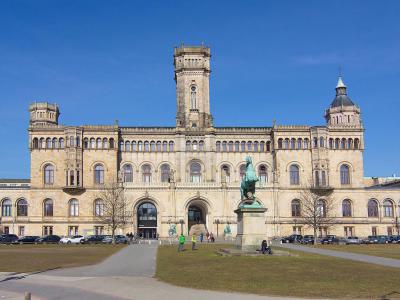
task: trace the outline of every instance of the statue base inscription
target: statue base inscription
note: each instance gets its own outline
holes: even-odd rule
[[[265,219],[265,213],[267,210],[266,208],[255,205],[243,205],[234,212],[237,214],[237,231],[236,246],[240,249],[244,251],[254,251],[261,248],[261,244],[263,240],[267,240],[266,232]]]

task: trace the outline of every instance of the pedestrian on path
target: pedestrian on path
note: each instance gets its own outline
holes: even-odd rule
[[[211,231],[210,235],[210,239],[213,244],[215,241],[215,239],[213,234]]]
[[[210,241],[210,235],[208,231],[206,233],[206,237],[208,244]]]
[[[191,240],[192,244],[192,250],[196,250],[196,243],[197,239],[196,241],[196,236],[193,232]]]
[[[183,234],[184,233],[182,233],[179,238],[178,252],[184,251],[185,237]]]
[[[204,235],[202,232],[200,235],[200,242],[203,243]]]

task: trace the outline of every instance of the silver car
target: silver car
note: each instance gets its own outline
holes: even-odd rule
[[[355,236],[351,236],[353,237],[347,237],[345,240],[345,242],[347,245],[352,244],[361,244],[361,240],[357,237]]]

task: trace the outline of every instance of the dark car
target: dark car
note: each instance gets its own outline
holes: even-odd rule
[[[94,244],[101,243],[105,237],[104,235],[91,235],[81,240],[81,244]]]
[[[38,238],[35,242],[35,243],[42,244],[52,244],[59,243],[59,242],[61,238],[57,235],[48,235]]]
[[[115,243],[118,244],[124,244],[128,243],[128,239],[123,235],[115,235]],[[102,243],[112,243],[112,236],[106,236],[102,241]]]
[[[283,237],[281,240],[282,243],[299,243],[302,239],[302,235],[294,234],[291,235],[286,237]]]
[[[368,238],[363,240],[362,243],[367,244],[377,244],[378,242],[378,237],[374,235],[370,235],[372,236],[368,236]]]
[[[301,241],[299,241],[303,244],[314,244],[314,236],[312,235],[304,235]]]
[[[18,236],[14,234],[3,234],[1,235],[0,236],[0,243],[3,244],[9,244],[13,243],[18,240]]]
[[[335,235],[327,235],[327,236],[322,238],[320,242],[322,243],[320,244],[339,244],[339,238]]]
[[[400,243],[400,235],[393,235],[395,236],[390,236],[389,239],[389,243]]]
[[[41,237],[38,236],[26,236],[22,237],[15,241],[14,243],[19,244],[31,244],[35,243],[35,241]]]
[[[386,235],[378,235],[377,238],[378,238],[378,242],[376,243],[381,244],[386,244],[390,242],[390,240],[388,236]]]

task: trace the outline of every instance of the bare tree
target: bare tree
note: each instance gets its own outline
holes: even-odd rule
[[[317,232],[319,228],[328,227],[333,226],[336,222],[336,218],[334,213],[335,207],[331,192],[318,189],[306,188],[300,192],[301,209],[300,222],[309,227],[313,228],[314,238],[314,245],[317,241]]]
[[[110,230],[112,235],[112,240],[115,244],[115,233],[118,228],[124,228],[129,219],[128,207],[128,203],[124,193],[124,189],[122,183],[114,182],[104,186],[100,192],[98,196],[102,201],[100,211],[96,212],[96,217],[103,223],[107,225]]]

